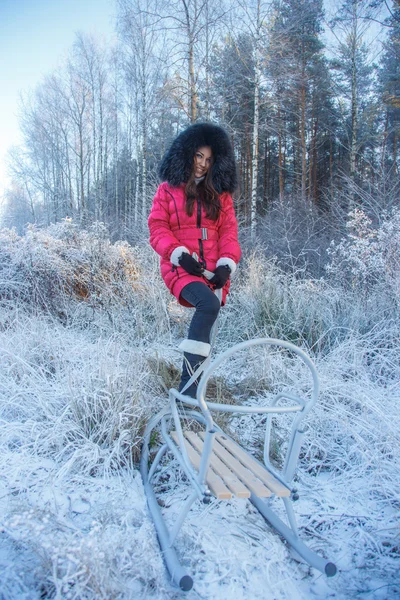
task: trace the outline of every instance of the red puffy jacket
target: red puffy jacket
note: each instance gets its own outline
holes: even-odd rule
[[[227,193],[220,194],[221,210],[219,218],[215,221],[207,218],[203,206],[201,210],[200,229],[198,225],[198,212],[196,204],[192,216],[188,216],[185,209],[185,201],[184,184],[178,187],[172,187],[165,181],[158,188],[154,198],[148,221],[150,232],[150,243],[152,247],[161,257],[161,273],[164,281],[170,291],[183,306],[190,306],[180,295],[183,288],[189,283],[201,280],[212,288],[207,279],[189,275],[179,264],[178,260],[183,250],[192,255],[194,251],[200,256],[200,244],[202,239],[203,253],[207,270],[214,271],[217,266],[228,265],[233,275],[241,255],[240,246],[238,242],[238,229],[231,195]],[[229,279],[223,289],[222,304],[224,304],[230,285]]]

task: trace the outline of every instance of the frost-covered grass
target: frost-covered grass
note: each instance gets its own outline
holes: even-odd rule
[[[147,509],[137,465],[143,428],[150,416],[167,402],[164,389],[175,382],[181,357],[174,348],[185,333],[192,312],[180,308],[166,292],[158,274],[157,259],[149,249],[110,243],[100,225],[85,233],[67,222],[43,231],[32,230],[23,239],[6,230],[0,233],[0,446],[1,566],[0,596],[5,599],[82,598],[180,598],[183,594],[170,586]],[[299,344],[313,357],[321,377],[321,399],[308,419],[308,428],[296,477],[300,498],[295,507],[303,539],[314,549],[337,563],[341,572],[331,580],[295,561],[286,547],[248,503],[241,501],[209,506],[196,505],[178,541],[180,555],[195,577],[195,587],[187,599],[258,598],[394,598],[400,595],[399,452],[400,351],[397,285],[382,286],[376,278],[364,292],[338,277],[314,281],[283,273],[273,261],[264,260],[261,249],[243,259],[228,303],[221,314],[217,351],[254,336],[278,337]],[[265,400],[275,384],[283,379],[304,390],[308,374],[286,354],[275,354],[271,363],[260,349],[235,356],[218,373],[224,393],[244,401]],[[237,437],[259,454],[262,420],[247,416],[227,423]],[[171,465],[171,478],[161,495],[168,518],[172,520],[186,491],[178,470]],[[284,417],[276,426],[273,459],[280,463],[290,421]],[[398,274],[394,267],[385,272],[396,283]]]

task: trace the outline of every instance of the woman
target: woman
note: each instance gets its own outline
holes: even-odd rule
[[[179,391],[196,398],[197,380],[184,390],[192,374],[210,353],[210,333],[221,306],[213,290],[222,288],[222,306],[225,302],[230,285],[230,277],[234,273],[241,254],[238,238],[237,224],[231,195],[237,184],[236,168],[233,150],[226,132],[220,127],[207,123],[199,123],[188,128],[175,139],[162,161],[159,173],[163,182],[157,190],[148,220],[151,246],[161,257],[161,272],[164,282],[180,304],[196,308],[189,328],[188,337],[178,347],[184,351],[184,360]],[[203,274],[205,269],[215,273],[209,281]]]

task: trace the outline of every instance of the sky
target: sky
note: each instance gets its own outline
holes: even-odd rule
[[[67,54],[74,41],[76,32],[81,31],[98,35],[112,41],[114,33],[115,0],[0,0],[0,177],[0,199],[9,181],[6,172],[5,162],[8,148],[21,142],[17,115],[20,92],[35,88],[45,75],[53,71]]]

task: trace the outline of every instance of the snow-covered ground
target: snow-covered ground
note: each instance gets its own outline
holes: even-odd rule
[[[0,237],[0,504],[1,510],[0,597],[5,600],[50,598],[67,599],[239,599],[358,598],[379,600],[400,597],[400,476],[399,471],[400,423],[399,404],[400,394],[399,325],[395,310],[389,314],[390,298],[374,297],[358,299],[324,283],[290,278],[255,255],[243,261],[230,301],[222,313],[217,352],[241,340],[265,334],[299,343],[312,355],[321,377],[321,399],[308,419],[308,429],[296,477],[300,498],[294,505],[302,538],[311,548],[337,563],[339,574],[331,579],[295,560],[290,551],[247,501],[195,505],[177,542],[179,553],[196,583],[187,595],[170,585],[148,511],[137,467],[142,433],[148,419],[167,402],[164,390],[176,381],[180,360],[175,345],[185,333],[191,313],[172,301],[160,282],[156,259],[149,250],[109,244],[100,230],[81,235],[69,223],[43,232],[31,231],[25,239],[4,231]],[[222,394],[262,396],[270,384],[270,367],[251,353],[228,363],[219,376]],[[172,519],[188,491],[172,463],[170,482],[161,492],[167,518]],[[227,424],[244,443],[257,449],[260,421],[251,416]],[[273,366],[274,377],[285,376],[303,386],[302,373],[285,355]],[[285,421],[278,427],[277,456],[287,428]]]

